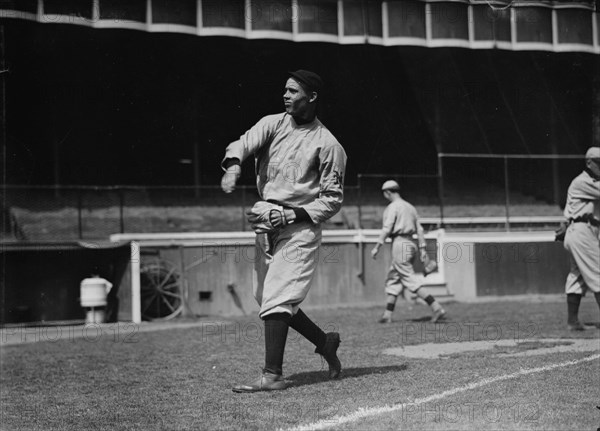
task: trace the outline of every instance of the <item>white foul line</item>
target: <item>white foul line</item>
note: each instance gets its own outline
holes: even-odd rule
[[[406,408],[407,405],[412,406],[423,404],[441,399],[459,393],[464,392],[497,382],[516,378],[522,376],[551,370],[600,359],[600,353],[580,359],[558,363],[536,368],[524,369],[514,373],[488,378],[456,388],[426,397],[417,399],[412,402],[408,403],[397,404],[374,408],[361,408],[353,413],[343,416],[339,416],[326,420],[322,420],[309,424],[299,426],[288,429],[288,431],[304,431],[321,430],[353,422],[368,417],[387,413]]]

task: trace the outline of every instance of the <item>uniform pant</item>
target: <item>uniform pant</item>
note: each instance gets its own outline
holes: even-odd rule
[[[321,243],[322,233],[321,226],[306,221],[289,225],[269,235],[271,246],[270,253],[272,257],[266,256],[266,235],[259,234],[256,239],[257,255],[254,267],[254,273],[253,288],[254,296],[260,306],[259,315],[261,319],[270,314],[283,312],[292,315],[296,314],[300,304],[305,298],[310,288],[316,267],[318,250]]]
[[[392,242],[392,263],[387,276],[385,284],[385,290],[387,294],[398,296],[405,288],[414,293],[422,286],[423,282],[422,276],[415,273],[413,265],[417,254],[417,248],[414,241],[408,237],[396,236]]]
[[[564,246],[570,256],[570,271],[567,277],[565,288],[567,294],[585,294],[587,288],[596,293],[600,291],[600,229],[587,223],[571,223],[567,230],[564,242]]]

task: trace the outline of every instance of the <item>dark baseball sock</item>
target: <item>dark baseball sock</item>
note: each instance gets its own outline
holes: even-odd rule
[[[395,295],[387,294],[386,303],[386,307],[383,314],[382,318],[386,319],[391,318],[392,315],[395,308],[395,305],[397,300],[397,296]]]
[[[568,319],[568,324],[575,324],[578,320],[578,312],[582,296],[583,295],[577,294],[567,294]]]
[[[290,326],[318,348],[322,347],[325,343],[326,339],[326,335],[324,331],[317,326],[300,308],[290,321]]]
[[[439,302],[437,302],[435,298],[431,295],[426,294],[419,289],[416,294],[423,299],[432,309],[435,312],[443,309]]]
[[[287,313],[276,313],[265,316],[264,320],[265,330],[265,364],[264,371],[276,374],[281,375],[285,348],[290,320],[290,315]]]
[[[431,305],[435,302],[435,298],[431,295],[429,295],[424,298],[425,302],[429,305]]]

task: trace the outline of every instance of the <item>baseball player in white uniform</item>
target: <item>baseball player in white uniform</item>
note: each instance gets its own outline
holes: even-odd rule
[[[423,229],[419,221],[417,211],[413,205],[401,198],[399,184],[392,179],[384,183],[382,187],[383,195],[391,203],[384,209],[382,230],[376,244],[370,252],[374,260],[387,237],[392,238],[392,263],[386,279],[385,290],[387,295],[385,312],[378,322],[383,323],[391,323],[393,313],[398,296],[405,288],[424,300],[433,310],[432,322],[434,323],[445,316],[446,312],[433,296],[422,292],[423,277],[415,273],[413,266],[414,260],[417,254],[417,247],[412,239],[415,233],[418,238],[418,248],[421,260],[425,260],[427,254]]]
[[[284,351],[289,327],[293,328],[316,346],[315,352],[320,354],[328,361],[330,378],[340,377],[341,364],[337,356],[340,337],[338,332],[325,333],[299,308],[308,293],[317,263],[317,252],[321,242],[321,224],[339,211],[343,200],[343,182],[347,157],[341,145],[316,116],[316,107],[322,91],[322,79],[314,72],[299,70],[291,73],[285,85],[284,102],[286,112],[264,117],[236,141],[228,146],[222,164],[225,171],[222,181],[222,189],[227,193],[232,192],[241,173],[241,163],[250,156],[254,156],[257,186],[261,199],[247,212],[248,220],[257,234],[256,247],[260,254],[255,263],[253,286],[254,295],[260,307],[259,314],[265,325],[265,365],[261,376],[256,381],[234,387],[233,392],[251,392],[286,389],[287,385],[282,374]]]
[[[570,330],[578,331],[586,329],[578,319],[578,311],[582,297],[588,289],[592,291],[599,306],[600,306],[600,147],[591,147],[586,151],[584,171],[574,178],[568,189],[567,198],[564,214],[568,224],[564,242],[564,246],[570,256],[570,270],[566,282],[566,288],[568,315],[567,323]]]

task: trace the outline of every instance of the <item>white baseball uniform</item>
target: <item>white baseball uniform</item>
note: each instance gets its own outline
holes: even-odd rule
[[[292,208],[303,208],[311,220],[290,224],[270,234],[272,259],[266,259],[264,252],[255,262],[254,295],[260,306],[259,317],[263,317],[269,314],[285,312],[293,315],[308,293],[317,263],[317,251],[321,241],[321,224],[339,211],[343,200],[343,182],[347,157],[341,145],[326,127],[316,117],[312,122],[299,125],[287,112],[264,117],[236,141],[228,145],[222,165],[229,159],[236,158],[242,161],[253,154],[255,158],[258,191],[262,200],[273,202]],[[265,250],[264,235],[258,235],[256,240],[257,250]]]
[[[388,205],[384,211],[383,218],[383,225],[382,230],[386,232],[388,236],[392,238],[392,263],[387,276],[385,284],[386,293],[396,296],[400,294],[405,286],[410,292],[416,292],[424,282],[422,276],[416,274],[413,267],[414,261],[418,251],[412,236],[421,228],[418,219],[418,215],[414,206],[401,198]]]
[[[594,292],[600,292],[600,181],[585,170],[576,177],[569,186],[566,205],[564,211],[564,216],[570,221],[563,245],[570,255],[571,268],[566,281],[565,289],[567,294],[584,294],[588,288]]]

